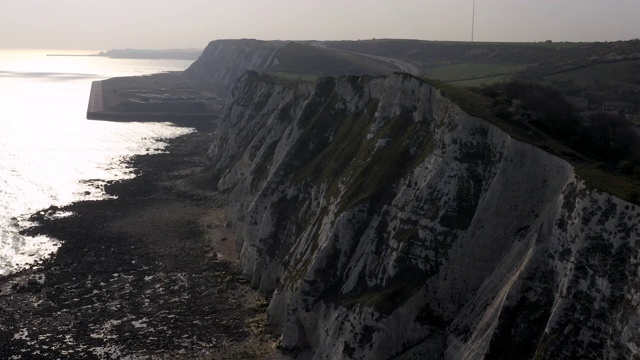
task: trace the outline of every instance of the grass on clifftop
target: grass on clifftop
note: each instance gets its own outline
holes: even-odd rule
[[[318,79],[318,75],[300,73],[282,72],[267,72],[268,75],[278,78],[290,81],[295,81],[313,83]]]
[[[446,82],[456,82],[456,83],[476,81],[480,83],[487,81],[495,82],[510,75],[522,70],[527,67],[520,65],[492,64],[481,64],[467,63],[465,64],[457,64],[427,68],[424,70],[427,77],[437,79]]]
[[[591,186],[633,203],[640,203],[640,180],[632,173],[624,174],[617,163],[606,163],[570,144],[567,138],[562,138],[552,135],[531,122],[526,122],[495,115],[495,99],[471,90],[436,80],[421,79],[440,90],[443,95],[451,100],[467,113],[490,122],[509,134],[513,138],[533,145],[572,164],[577,174]],[[339,144],[338,159],[322,153],[313,159],[307,159],[304,174],[318,180],[328,177],[339,177],[346,166],[340,159],[366,158],[371,153],[371,149],[377,138],[357,147],[348,140],[353,131],[363,131],[362,124],[356,125],[364,119],[357,116],[332,125],[333,129],[316,129],[319,133],[310,137],[316,141],[327,133],[333,133],[336,137],[335,142]],[[376,176],[364,176],[363,180],[356,186],[359,193],[370,195],[385,185],[376,180]],[[386,154],[393,155],[394,159],[379,159],[386,163],[396,163],[397,158],[404,158],[387,148]],[[349,192],[343,200],[350,205],[360,200]],[[295,75],[279,76],[279,81],[296,80]],[[324,168],[324,173],[310,176],[311,169]],[[375,172],[374,169],[362,169],[364,174]],[[399,133],[388,138],[403,138]],[[409,133],[417,129],[406,129]],[[336,116],[332,114],[323,117]],[[329,125],[321,121],[324,126]],[[383,137],[387,135],[383,130]]]
[[[326,49],[320,47],[292,42],[279,51],[278,56],[278,64],[269,69],[272,73],[277,73],[315,75],[329,75],[333,76],[348,75],[365,75],[363,74],[376,75],[389,74],[397,69],[392,65],[385,62],[365,57],[360,55]]]
[[[532,124],[516,120],[509,120],[495,115],[492,111],[493,106],[492,99],[473,91],[438,81],[424,79],[429,83],[439,89],[444,96],[450,99],[464,111],[473,116],[484,119],[499,127],[515,139],[529,143],[551,154],[562,158],[568,162],[575,168],[576,174],[593,187],[612,194],[620,198],[633,203],[640,204],[640,180],[634,175],[625,175],[613,164],[607,164],[569,145],[567,141],[550,135]]]

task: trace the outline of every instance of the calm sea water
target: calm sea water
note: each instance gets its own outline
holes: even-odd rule
[[[132,177],[132,172],[121,161],[135,154],[159,151],[165,146],[162,140],[184,134],[192,130],[163,123],[117,123],[85,120],[91,82],[110,77],[148,74],[164,71],[185,70],[192,61],[172,60],[136,60],[95,57],[52,57],[45,54],[90,54],[98,51],[0,49],[0,275],[8,274],[51,254],[61,244],[55,239],[41,237],[33,238],[19,235],[19,230],[28,225],[27,218],[32,214],[53,205],[63,205],[80,199],[97,199],[105,197],[102,189],[91,185],[93,179],[110,180]]]

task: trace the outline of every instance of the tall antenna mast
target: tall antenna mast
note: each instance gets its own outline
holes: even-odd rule
[[[475,17],[475,0],[473,2],[472,23],[472,27],[471,42],[474,42],[474,35]]]

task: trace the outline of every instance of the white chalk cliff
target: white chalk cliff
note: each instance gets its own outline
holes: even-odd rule
[[[229,193],[228,217],[237,235],[242,265],[252,284],[270,297],[269,321],[282,336],[282,348],[298,351],[313,359],[610,359],[640,357],[639,207],[587,186],[567,162],[529,144],[518,141],[485,120],[468,115],[431,85],[407,74],[373,77],[320,78],[315,84],[286,82],[253,72],[245,72],[238,81],[208,154],[218,173],[218,189]]]
[[[194,79],[203,80],[215,85],[218,89],[224,93],[230,91],[238,78],[246,70],[262,71],[277,64],[277,58],[278,50],[285,45],[285,43],[276,41],[264,41],[252,39],[243,39],[241,40],[217,40],[213,41],[206,47],[201,55],[183,74]]]

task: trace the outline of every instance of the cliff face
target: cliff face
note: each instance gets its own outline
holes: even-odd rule
[[[429,84],[410,76],[322,78],[313,85],[286,83],[249,71],[239,79],[233,103],[228,106],[208,155],[220,173],[218,188],[230,194],[229,218],[235,229],[246,274],[258,289],[271,295],[268,319],[282,335],[282,347],[305,351],[314,359],[438,359],[516,359],[629,358],[640,353],[638,220],[640,208],[590,188],[576,176],[570,164],[528,144],[517,141],[489,123],[466,114]]]
[[[250,70],[261,71],[273,65],[277,64],[276,55],[278,51],[286,43],[273,41],[273,42],[249,39],[235,40],[220,40],[212,41],[204,50],[200,56],[184,73],[187,76],[209,82],[214,84],[221,90],[225,92],[230,91],[235,82],[242,73],[246,70]]]
[[[388,75],[399,68],[387,61],[365,56],[332,50],[314,46],[309,43],[302,43],[279,41],[265,41],[246,39],[239,40],[218,40],[210,42],[201,55],[184,73],[188,77],[206,81],[219,90],[225,95],[229,95],[235,82],[246,69],[261,72],[271,72],[285,74],[292,78],[306,78],[320,76],[338,76],[348,74],[365,75]]]

